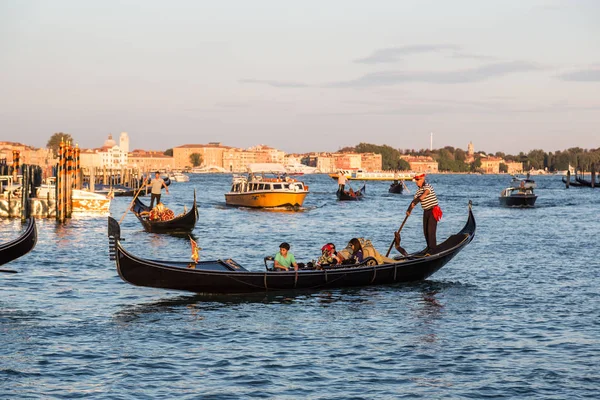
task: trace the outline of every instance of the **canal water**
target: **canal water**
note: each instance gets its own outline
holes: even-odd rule
[[[3,266],[19,272],[0,276],[0,399],[75,398],[122,399],[162,398],[199,399],[265,398],[270,399],[522,398],[541,399],[600,398],[600,264],[598,256],[600,189],[564,188],[559,176],[536,176],[538,200],[533,209],[510,209],[499,207],[498,195],[511,179],[507,176],[434,175],[430,177],[445,215],[438,227],[438,242],[461,229],[467,219],[468,201],[472,199],[477,228],[475,239],[454,259],[425,282],[348,289],[244,295],[214,296],[131,286],[120,279],[108,255],[107,218],[73,219],[62,225],[52,220],[38,220],[39,240],[32,253]],[[200,219],[193,233],[201,249],[201,259],[232,258],[250,270],[264,270],[263,257],[276,253],[280,242],[287,241],[299,262],[318,258],[321,246],[332,240],[340,249],[353,237],[367,237],[384,254],[401,223],[412,194],[388,194],[389,182],[367,182],[365,200],[360,202],[336,202],[336,182],[324,174],[302,177],[311,190],[300,212],[273,212],[225,207],[224,196],[231,183],[231,175],[193,175],[188,183],[173,183],[162,201],[178,214],[191,205],[194,189],[198,197]],[[115,198],[110,213],[121,223],[125,249],[144,258],[190,260],[190,244],[187,238],[145,233],[136,218],[126,211],[132,198]],[[416,208],[402,231],[402,246],[413,252],[424,247],[420,207]],[[20,220],[0,220],[0,243],[17,236],[21,228]],[[414,194],[415,185],[410,181],[407,188]]]

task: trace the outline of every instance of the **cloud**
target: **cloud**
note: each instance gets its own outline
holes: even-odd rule
[[[558,78],[567,81],[590,82],[600,82],[600,68],[593,69],[588,69],[580,70],[562,74],[558,76]]]
[[[311,86],[305,83],[295,82],[287,82],[271,80],[247,79],[243,79],[238,81],[241,83],[246,83],[263,84],[275,87],[282,88],[303,88]]]
[[[388,48],[375,51],[369,56],[354,60],[357,63],[371,64],[396,62],[400,60],[402,56],[422,53],[443,51],[446,50],[452,50],[456,51],[460,49],[458,46],[452,45],[414,45],[412,46],[407,46]]]
[[[380,72],[368,74],[354,80],[330,83],[325,86],[330,87],[345,87],[354,88],[378,86],[388,86],[400,84],[417,82],[437,84],[447,84],[470,83],[482,81],[493,78],[520,72],[525,72],[544,69],[543,67],[529,62],[516,61],[514,62],[508,62],[488,64],[475,68],[450,71],[394,71]]]

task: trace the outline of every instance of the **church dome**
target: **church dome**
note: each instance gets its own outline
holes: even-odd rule
[[[102,147],[109,147],[111,148],[115,146],[117,141],[113,140],[112,135],[109,135],[107,140],[104,142],[104,146]]]

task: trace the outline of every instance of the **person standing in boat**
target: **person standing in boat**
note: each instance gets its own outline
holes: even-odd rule
[[[166,193],[169,194],[169,190],[164,181],[160,176],[159,171],[155,171],[155,178],[153,178],[148,186],[151,186],[151,196],[150,209],[152,209],[154,204],[155,198],[157,205],[160,203],[162,186],[166,189]]]
[[[338,191],[344,192],[345,186],[348,180],[343,171],[339,171],[338,174]]]
[[[442,212],[438,204],[438,199],[432,186],[425,181],[425,173],[414,176],[414,180],[418,188],[405,214],[409,216],[417,203],[421,203],[423,211],[423,228],[424,234],[427,244],[426,252],[432,252],[436,246],[436,238],[437,222],[442,218]]]

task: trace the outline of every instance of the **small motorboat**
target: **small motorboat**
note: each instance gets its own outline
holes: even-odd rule
[[[231,190],[225,194],[225,198],[227,206],[236,206],[258,208],[292,208],[297,209],[301,207],[308,193],[308,186],[302,182],[289,177],[286,170],[283,165],[274,163],[257,163],[248,165],[248,174],[245,176],[234,175]]]
[[[536,201],[537,197],[534,193],[532,187],[522,187],[516,188],[512,187],[508,187],[502,191],[499,199],[501,206],[512,207],[533,207]]]

